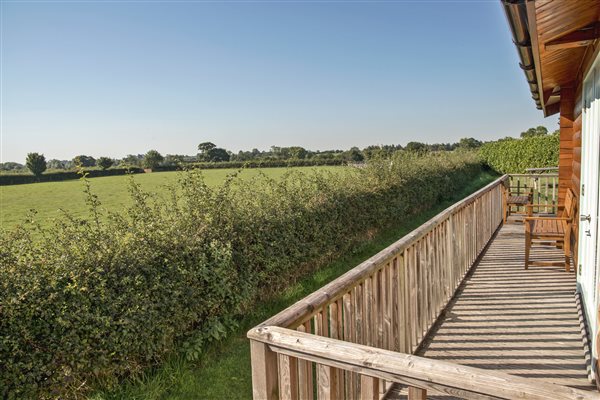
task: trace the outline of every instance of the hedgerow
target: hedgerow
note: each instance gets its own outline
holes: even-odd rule
[[[238,179],[235,173],[216,189],[205,185],[201,171],[182,172],[179,181],[166,198],[154,199],[142,191],[131,176],[132,205],[121,213],[106,212],[95,197],[89,181],[84,180],[90,214],[85,220],[66,214],[53,227],[43,227],[31,221],[12,231],[0,234],[0,398],[70,398],[82,396],[99,383],[109,386],[159,363],[176,351],[183,351],[187,357],[196,358],[208,342],[222,337],[242,313],[252,312],[252,304],[341,253],[348,252],[367,236],[450,197],[453,192],[473,179],[481,170],[476,154],[458,152],[423,155],[397,153],[392,160],[375,161],[363,169],[301,173],[292,169],[277,181],[262,175],[252,179]]]
[[[265,168],[288,167],[313,166],[336,166],[345,165],[346,161],[342,159],[300,159],[280,160],[267,159],[261,160],[218,162],[193,162],[183,163],[179,165],[171,165],[159,166],[152,169],[153,172],[179,171],[193,169],[224,169],[247,168]],[[129,167],[125,168],[112,168],[104,170],[98,169],[85,169],[82,171],[55,171],[36,176],[30,173],[5,173],[0,174],[0,186],[44,182],[71,180],[79,179],[82,173],[86,173],[89,178],[130,174],[145,173],[144,169],[137,167]]]
[[[527,168],[537,168],[557,166],[559,153],[559,137],[556,133],[550,135],[536,136],[519,139],[505,139],[484,144],[479,151],[482,160],[494,170],[500,173],[525,173]]]
[[[105,170],[92,170],[72,171],[65,171],[45,173],[38,176],[31,174],[17,174],[13,173],[0,175],[0,186],[22,184],[26,184],[42,182],[49,182],[70,180],[79,179],[84,172],[90,178],[94,177],[113,176],[140,173],[144,173],[143,169],[135,167],[129,168],[113,168]]]

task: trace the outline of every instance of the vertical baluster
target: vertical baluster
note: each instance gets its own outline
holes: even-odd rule
[[[298,382],[297,359],[283,354],[279,354],[279,386],[280,390],[279,395],[280,400],[298,400]]]
[[[425,317],[424,334],[428,331],[430,324],[434,317],[434,306],[433,299],[434,295],[433,272],[433,253],[432,242],[433,230],[427,233],[423,241],[424,249],[426,255],[425,260],[425,284],[427,288],[426,315]]]
[[[456,212],[450,215],[447,225],[446,236],[446,244],[448,251],[447,257],[449,261],[448,262],[448,291],[451,296],[454,291],[455,273],[455,267],[456,263],[455,256],[455,247],[456,243],[454,239],[454,221],[456,216]]]
[[[361,375],[361,400],[379,400],[379,379],[365,375]]]
[[[416,349],[418,341],[418,300],[417,296],[418,290],[418,281],[417,277],[418,267],[416,249],[417,249],[414,243],[410,248],[410,256],[407,265],[407,270],[409,274],[410,306],[411,305],[409,321],[408,322],[410,326],[411,336],[411,346],[410,353],[414,352]]]
[[[408,400],[426,400],[427,398],[427,391],[424,389],[413,387],[409,387],[408,392]]]
[[[380,269],[374,273],[372,282],[373,288],[373,321],[374,327],[373,334],[374,332],[373,342],[374,347],[383,348],[383,323],[384,325],[382,306],[383,306],[382,299],[383,295],[382,290],[382,269]]]
[[[400,269],[399,272],[399,286],[401,290],[399,294],[399,328],[404,340],[401,343],[401,351],[405,353],[412,353],[412,340],[410,312],[412,306],[410,296],[410,286],[408,266],[410,255],[409,250],[405,249],[402,256],[399,260],[398,264]]]
[[[394,348],[393,344],[394,340],[392,334],[393,334],[392,327],[392,309],[391,288],[392,280],[390,275],[393,268],[394,259],[391,259],[382,270],[382,288],[381,292],[382,296],[383,328],[383,348],[389,350],[393,350]]]
[[[367,277],[364,282],[364,325],[363,323],[365,344],[369,346],[373,346],[373,285],[373,281],[372,277]]]
[[[354,320],[355,316],[354,311],[353,290],[349,290],[351,291],[343,296],[343,315],[344,337],[345,341],[356,343],[356,339],[354,331]],[[347,399],[354,399],[356,396],[355,388],[357,384],[357,374],[349,371],[344,371],[345,379],[345,394]]]
[[[311,362],[299,359],[298,362],[298,377],[299,395],[299,399],[304,400],[313,400],[313,368]],[[310,320],[301,325],[297,329],[298,331],[311,333]]]
[[[355,308],[354,306],[356,316],[355,321],[355,331],[356,343],[361,344],[365,344],[364,331],[363,327],[364,323],[363,321],[364,299],[363,293],[364,291],[364,282],[354,287],[354,293],[353,297],[355,302]]]
[[[335,398],[337,390],[334,368],[321,364],[317,364],[317,398],[320,400],[329,400]],[[315,335],[330,337],[330,324],[331,320],[328,315],[328,307],[325,307],[315,315],[316,329]]]
[[[329,316],[330,338],[343,340],[342,333],[341,317],[342,311],[341,301],[337,301],[329,304]],[[343,398],[342,392],[344,387],[343,378],[343,371],[337,368],[331,368],[330,373],[331,385],[334,392],[332,396],[337,399]]]

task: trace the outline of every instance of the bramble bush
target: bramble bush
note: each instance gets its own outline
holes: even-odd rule
[[[556,134],[527,137],[519,139],[504,139],[497,141],[484,144],[479,150],[482,161],[498,173],[525,173],[527,168],[537,168],[558,166],[559,147],[560,137]]]
[[[35,216],[15,230],[0,233],[0,398],[70,398],[83,396],[96,385],[108,386],[157,364],[176,351],[184,351],[189,358],[197,358],[207,342],[223,337],[242,313],[252,312],[252,304],[352,248],[376,231],[400,221],[447,198],[482,171],[477,156],[469,151],[421,155],[399,152],[390,160],[373,161],[365,169],[299,172],[292,169],[277,181],[264,175],[249,179],[240,179],[233,173],[220,187],[207,187],[199,170],[183,172],[167,197],[155,199],[140,189],[132,175],[130,187],[133,204],[120,214],[103,210],[87,179],[83,181],[90,213],[84,220],[67,214],[52,227],[36,225]]]

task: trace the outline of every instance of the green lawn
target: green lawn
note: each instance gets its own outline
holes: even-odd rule
[[[84,183],[78,180],[50,182],[4,186],[0,186],[0,226],[10,229],[22,221],[31,209],[35,209],[41,224],[47,224],[51,218],[61,217],[61,209],[67,210],[75,216],[86,216],[88,211],[83,190]],[[90,179],[93,192],[98,195],[103,207],[114,212],[120,209],[129,202],[128,176],[111,176]],[[144,190],[159,194],[165,191],[167,185],[175,183],[181,172],[161,172],[155,173],[134,175],[134,179],[139,182]],[[208,185],[217,185],[224,181],[226,176],[238,170],[232,169],[203,170]],[[249,169],[243,170],[241,176],[249,178],[256,175],[261,171],[274,178],[282,176],[290,168],[267,168],[263,169]],[[344,167],[294,167],[298,170],[328,169],[332,170]]]
[[[256,305],[252,310],[240,323],[239,328],[224,341],[210,348],[200,362],[188,362],[179,357],[173,357],[171,361],[145,375],[138,380],[127,382],[116,389],[97,393],[91,398],[95,400],[124,399],[251,399],[251,373],[249,343],[245,336],[247,330],[321,287],[408,233],[448,206],[495,179],[495,175],[484,172],[467,187],[457,189],[454,199],[440,204],[429,211],[419,214],[407,222],[381,233],[352,252],[296,283],[291,284],[285,291],[269,301]]]

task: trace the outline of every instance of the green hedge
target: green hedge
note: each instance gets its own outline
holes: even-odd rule
[[[559,150],[559,135],[554,135],[537,136],[520,139],[505,139],[494,142],[487,143],[480,148],[479,153],[483,161],[494,170],[500,173],[525,173],[527,168],[538,168],[556,166],[558,165]]]
[[[40,175],[42,176],[37,177],[33,175],[19,174],[12,174],[0,175],[0,186],[44,182],[60,181],[77,179],[81,178],[81,174],[76,171],[65,171],[61,172],[53,172]],[[95,177],[122,175],[130,173],[142,173],[145,171],[140,168],[113,168],[115,169],[99,170],[83,170],[90,178]]]
[[[186,163],[176,166],[160,166],[152,170],[156,172],[171,171],[195,169],[227,169],[250,168],[265,168],[288,167],[317,166],[337,166],[346,164],[345,160],[337,159],[330,159],[318,160],[308,159],[304,160],[298,159],[296,160],[262,160],[240,161],[218,162],[200,162]]]
[[[208,162],[200,163],[193,163],[189,164],[190,167],[202,169],[231,168],[260,168],[283,167],[317,166],[334,166],[347,164],[345,160],[339,159],[296,159],[294,160],[262,160],[240,161],[236,161],[213,163]]]
[[[52,227],[22,227],[0,234],[0,398],[80,397],[100,382],[105,386],[157,364],[176,351],[183,351],[187,357],[196,358],[208,342],[220,338],[242,313],[252,312],[252,303],[284,287],[296,278],[348,251],[377,230],[396,223],[436,204],[469,182],[482,170],[476,154],[455,152],[423,155],[397,153],[392,160],[374,162],[364,169],[350,168],[337,171],[290,171],[276,181],[261,174],[253,179],[239,179],[233,174],[221,187],[211,188],[204,183],[200,170],[185,172],[170,196],[157,200],[142,192],[132,176],[132,205],[121,214],[101,215],[102,210],[87,181],[90,218],[67,217]]]
[[[186,163],[179,166],[160,166],[153,169],[154,172],[177,171],[191,169],[215,169],[260,168],[285,167],[312,166],[331,166],[344,165],[346,161],[339,159],[330,159],[318,160],[308,159],[306,160],[264,160],[221,162],[208,162]],[[58,172],[52,172],[43,174],[39,177],[29,174],[0,174],[0,186],[44,182],[59,181],[79,179],[81,176],[77,171],[62,171]],[[122,175],[129,173],[143,173],[144,169],[136,167],[128,168],[113,168],[105,170],[94,169],[85,171],[90,178],[95,177]]]

